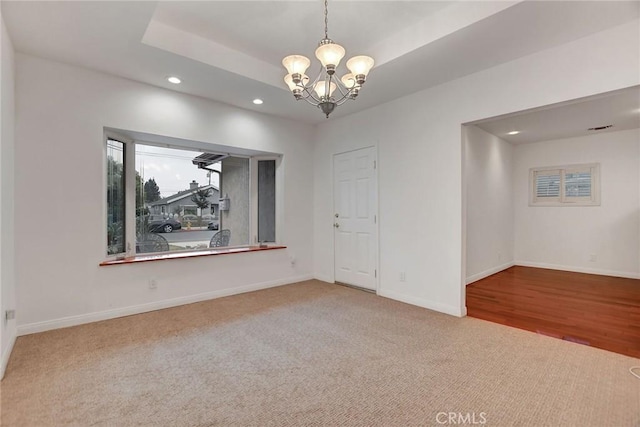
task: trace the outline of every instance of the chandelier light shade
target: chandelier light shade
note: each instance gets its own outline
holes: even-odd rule
[[[284,58],[282,62],[289,74],[304,74],[307,69],[310,65],[310,60],[302,55],[291,55]]]
[[[318,82],[317,82],[314,88],[315,91],[319,97],[324,97],[327,91],[327,90],[326,86],[327,82],[323,80]],[[336,88],[336,84],[330,81],[329,86],[328,93],[329,97],[331,97]]]
[[[316,50],[315,53],[316,57],[327,70],[331,69],[335,70],[346,53],[345,49],[338,44],[330,42],[332,43],[321,44]]]
[[[293,79],[292,74],[287,74],[284,79],[285,83],[288,85],[289,89],[293,92],[297,89],[299,89],[298,85],[293,81]],[[306,74],[302,74],[301,78],[301,82],[305,84],[305,85],[309,83],[309,78]]]
[[[356,98],[370,71],[374,65],[374,61],[371,57],[362,55],[353,57],[346,62],[346,66],[350,72],[339,78],[335,75],[338,67],[346,53],[345,48],[328,38],[328,0],[324,0],[325,36],[320,42],[315,52],[316,58],[321,62],[321,70],[313,82],[305,73],[312,63],[306,56],[296,54],[285,57],[282,62],[288,74],[283,78],[296,100],[305,100],[310,104],[319,107],[327,118],[334,109],[348,100]]]
[[[366,77],[374,64],[374,60],[370,57],[366,56],[357,56],[348,60],[346,64],[347,67],[351,72],[354,76],[363,75]]]
[[[346,88],[349,89],[353,88],[356,84],[355,77],[352,73],[349,73],[344,75],[341,79],[341,81]]]

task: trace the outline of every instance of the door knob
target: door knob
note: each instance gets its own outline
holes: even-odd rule
[[[338,223],[334,223],[334,227],[337,228],[339,228],[339,224]]]

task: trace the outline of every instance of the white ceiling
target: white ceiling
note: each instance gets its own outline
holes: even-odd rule
[[[640,128],[640,86],[626,89],[533,110],[515,113],[502,117],[484,120],[475,124],[484,130],[513,144],[521,144],[590,135],[597,133],[608,132]],[[611,128],[595,131],[588,129],[611,125]],[[508,135],[513,131],[519,131],[517,135]]]
[[[282,81],[285,71],[279,64],[283,56],[298,52],[312,58],[317,43],[323,36],[323,5],[321,0],[176,2],[16,1],[2,0],[2,13],[16,50],[166,88],[215,100],[243,108],[312,123],[322,122],[325,118],[316,108],[295,102]],[[339,117],[433,86],[636,19],[639,15],[640,2],[580,1],[356,1],[336,0],[329,3],[329,36],[347,48],[347,55],[368,54],[377,61],[357,101],[340,106],[331,117]],[[168,75],[180,76],[184,82],[176,87],[165,80]],[[255,106],[250,101],[257,97],[264,99],[264,105]]]
[[[323,3],[319,1],[294,2],[290,1],[265,1],[243,2],[214,1],[210,2],[163,2],[158,4],[152,19],[175,28],[195,34],[279,67],[283,57],[295,52],[303,53],[311,58],[319,40],[324,37]],[[419,23],[421,19],[453,4],[453,2],[410,1],[396,2],[378,2],[372,7],[371,2],[353,1],[339,1],[330,3],[329,18],[329,36],[339,44],[348,36],[348,54],[371,54],[372,44],[392,36],[405,28]]]

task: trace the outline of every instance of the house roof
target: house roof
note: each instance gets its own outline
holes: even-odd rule
[[[154,202],[149,203],[148,206],[155,206],[168,204],[188,197],[190,198],[196,191],[201,190],[211,189],[215,191],[220,191],[214,184],[208,184],[210,185],[201,186],[194,189],[190,189],[181,191],[175,194],[161,199]]]

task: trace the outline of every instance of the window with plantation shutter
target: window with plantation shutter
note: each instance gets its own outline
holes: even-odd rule
[[[565,187],[565,198],[575,201],[577,200],[586,198],[591,199],[592,189],[591,180],[592,182],[592,174],[590,169],[584,170],[567,170],[565,173],[564,189]]]
[[[535,171],[535,197],[537,200],[552,201],[560,201],[560,192],[561,170],[550,170],[548,171]]]
[[[591,206],[600,204],[599,179],[599,164],[588,164],[586,165],[574,165],[558,167],[543,167],[530,169],[530,206]]]

